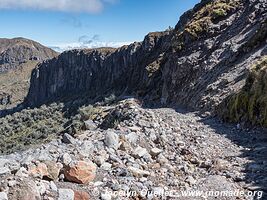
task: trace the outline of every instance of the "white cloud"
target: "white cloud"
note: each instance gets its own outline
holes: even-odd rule
[[[124,45],[127,45],[133,42],[110,42],[96,41],[92,41],[94,42],[87,43],[79,42],[69,43],[53,45],[48,46],[56,51],[61,52],[74,49],[82,49],[91,48],[108,47],[113,47],[115,48],[120,47]]]
[[[112,3],[117,0],[0,0],[0,9],[23,9],[44,10],[58,11],[69,12],[81,12],[96,13],[101,11],[102,10],[105,3]]]

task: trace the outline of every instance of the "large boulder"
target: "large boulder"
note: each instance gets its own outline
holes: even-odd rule
[[[77,183],[82,184],[86,184],[94,180],[94,179],[96,175],[96,166],[94,163],[90,162],[83,161],[79,161],[77,162],[73,162],[66,166],[64,170],[64,173],[66,180]]]

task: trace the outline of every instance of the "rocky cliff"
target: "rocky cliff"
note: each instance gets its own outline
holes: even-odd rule
[[[266,1],[242,0],[219,0],[215,1],[209,0],[203,0],[191,10],[184,14],[174,29],[165,32],[151,33],[146,36],[143,42],[139,42],[117,49],[104,49],[76,50],[63,53],[59,57],[40,64],[32,73],[31,85],[27,100],[30,105],[35,105],[74,94],[88,93],[91,97],[100,96],[106,93],[125,94],[133,94],[142,97],[146,100],[158,101],[164,104],[175,104],[209,111],[213,111],[226,97],[242,88],[245,83],[245,79],[252,62],[266,54]]]

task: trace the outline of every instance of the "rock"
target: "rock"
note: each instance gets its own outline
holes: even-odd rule
[[[98,165],[100,166],[101,165],[106,161],[108,160],[109,156],[109,155],[105,150],[101,150],[99,153],[99,155],[95,157],[94,162]]]
[[[76,142],[76,141],[72,136],[67,133],[65,133],[62,137],[62,141],[67,144],[75,144]]]
[[[9,168],[5,167],[1,167],[0,170],[0,175],[2,175],[10,173],[10,172]]]
[[[4,192],[0,192],[0,200],[8,200],[8,197],[6,193]]]
[[[90,197],[88,193],[83,191],[74,191],[74,200],[90,200]]]
[[[120,145],[119,142],[119,137],[115,132],[111,131],[107,131],[105,138],[105,144],[110,148],[118,149]]]
[[[14,187],[10,187],[9,192],[9,199],[13,200],[41,200],[41,197],[37,186],[35,182],[32,180],[28,178],[27,179],[23,179],[18,182],[18,184]]]
[[[60,157],[60,161],[65,165],[69,165],[70,164],[72,160],[71,156],[67,153],[65,153]]]
[[[157,148],[153,148],[150,150],[150,154],[153,156],[157,156],[163,151],[161,149]]]
[[[132,153],[134,157],[140,158],[149,153],[147,151],[146,149],[139,146],[135,149],[134,149],[133,153]]]
[[[86,141],[88,140],[84,141],[83,142],[79,147],[78,152],[79,150],[79,154],[80,154],[85,157],[85,158],[90,156],[94,149],[94,145],[92,141]]]
[[[97,125],[91,120],[86,120],[88,121],[84,121],[85,128],[88,130],[92,130],[93,131],[97,129]]]
[[[28,177],[29,176],[28,173],[27,169],[23,167],[21,167],[16,173],[15,175],[19,177]]]
[[[137,140],[138,142],[138,137],[137,133],[133,132],[130,133],[125,136],[126,140],[132,144],[136,144]]]
[[[61,163],[57,163],[53,161],[45,161],[45,163],[47,167],[47,173],[48,171],[47,178],[48,178],[52,180],[57,180],[59,175],[60,171],[62,168],[63,167]]]
[[[42,197],[46,192],[47,191],[50,189],[50,183],[49,182],[44,180],[40,180],[40,181],[36,183],[39,193],[39,195],[40,193]]]
[[[141,177],[145,176],[145,177],[150,175],[150,172],[145,170],[141,170],[141,169],[135,167],[129,166],[128,168],[129,172],[131,172],[133,176],[137,177]]]
[[[37,165],[30,165],[28,171],[28,173],[34,177],[38,177],[42,179],[45,175],[47,177],[49,175],[48,170],[46,164],[42,163],[38,163]]]
[[[188,176],[185,181],[191,185],[193,185],[197,182],[196,181],[192,176]]]
[[[5,167],[5,165],[9,163],[9,160],[8,159],[0,158],[0,168]]]
[[[108,171],[111,169],[112,166],[113,165],[107,162],[105,162],[101,165],[101,169]]]
[[[69,165],[65,167],[64,172],[65,178],[69,181],[82,184],[86,184],[94,180],[96,173],[96,165],[90,162],[80,161],[77,162],[73,162]]]
[[[16,180],[12,180],[8,182],[8,186],[11,187],[15,187],[13,186],[17,185],[17,181]]]
[[[59,189],[58,192],[59,195],[58,200],[74,200],[74,191],[70,189]]]
[[[63,173],[59,175],[59,181],[63,182],[65,178],[65,175]]]
[[[50,181],[50,189],[53,191],[57,192],[58,190],[56,184],[52,181]]]
[[[104,200],[111,200],[112,198],[111,194],[107,192],[103,192],[105,193],[101,193],[101,199]]]

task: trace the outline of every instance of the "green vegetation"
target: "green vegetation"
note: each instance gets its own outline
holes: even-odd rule
[[[230,12],[235,10],[239,4],[239,1],[227,0],[220,0],[216,1],[213,1],[205,6],[197,12],[196,12],[191,21],[187,24],[185,28],[185,32],[189,33],[193,38],[197,38],[202,34],[206,32],[212,23],[213,22],[222,17],[223,17],[227,16]]]
[[[94,120],[98,117],[100,116],[103,117],[102,115],[105,115],[103,110],[102,108],[97,106],[95,107],[91,105],[87,106],[85,106],[79,109],[79,115],[81,116],[81,120],[85,121],[91,119],[89,120]]]
[[[64,125],[67,120],[63,116],[62,110],[63,106],[62,104],[53,104],[49,106],[43,106],[39,108],[31,109],[25,109],[18,113],[14,113],[13,115],[9,115],[3,118],[0,118],[0,133],[1,131],[0,140],[0,153],[6,152],[9,153],[15,151],[24,149],[28,146],[34,145],[39,143],[46,142],[50,140],[54,137],[56,137],[56,133],[58,133],[64,130]]]
[[[256,63],[251,69],[245,85],[241,91],[230,98],[227,103],[227,110],[223,114],[223,118],[231,122],[247,122],[253,125],[258,125],[262,126],[267,127],[267,56],[265,56]]]
[[[154,73],[158,71],[160,68],[160,60],[157,60],[155,61],[147,66],[146,65],[146,70],[148,74],[148,77],[152,77]]]

